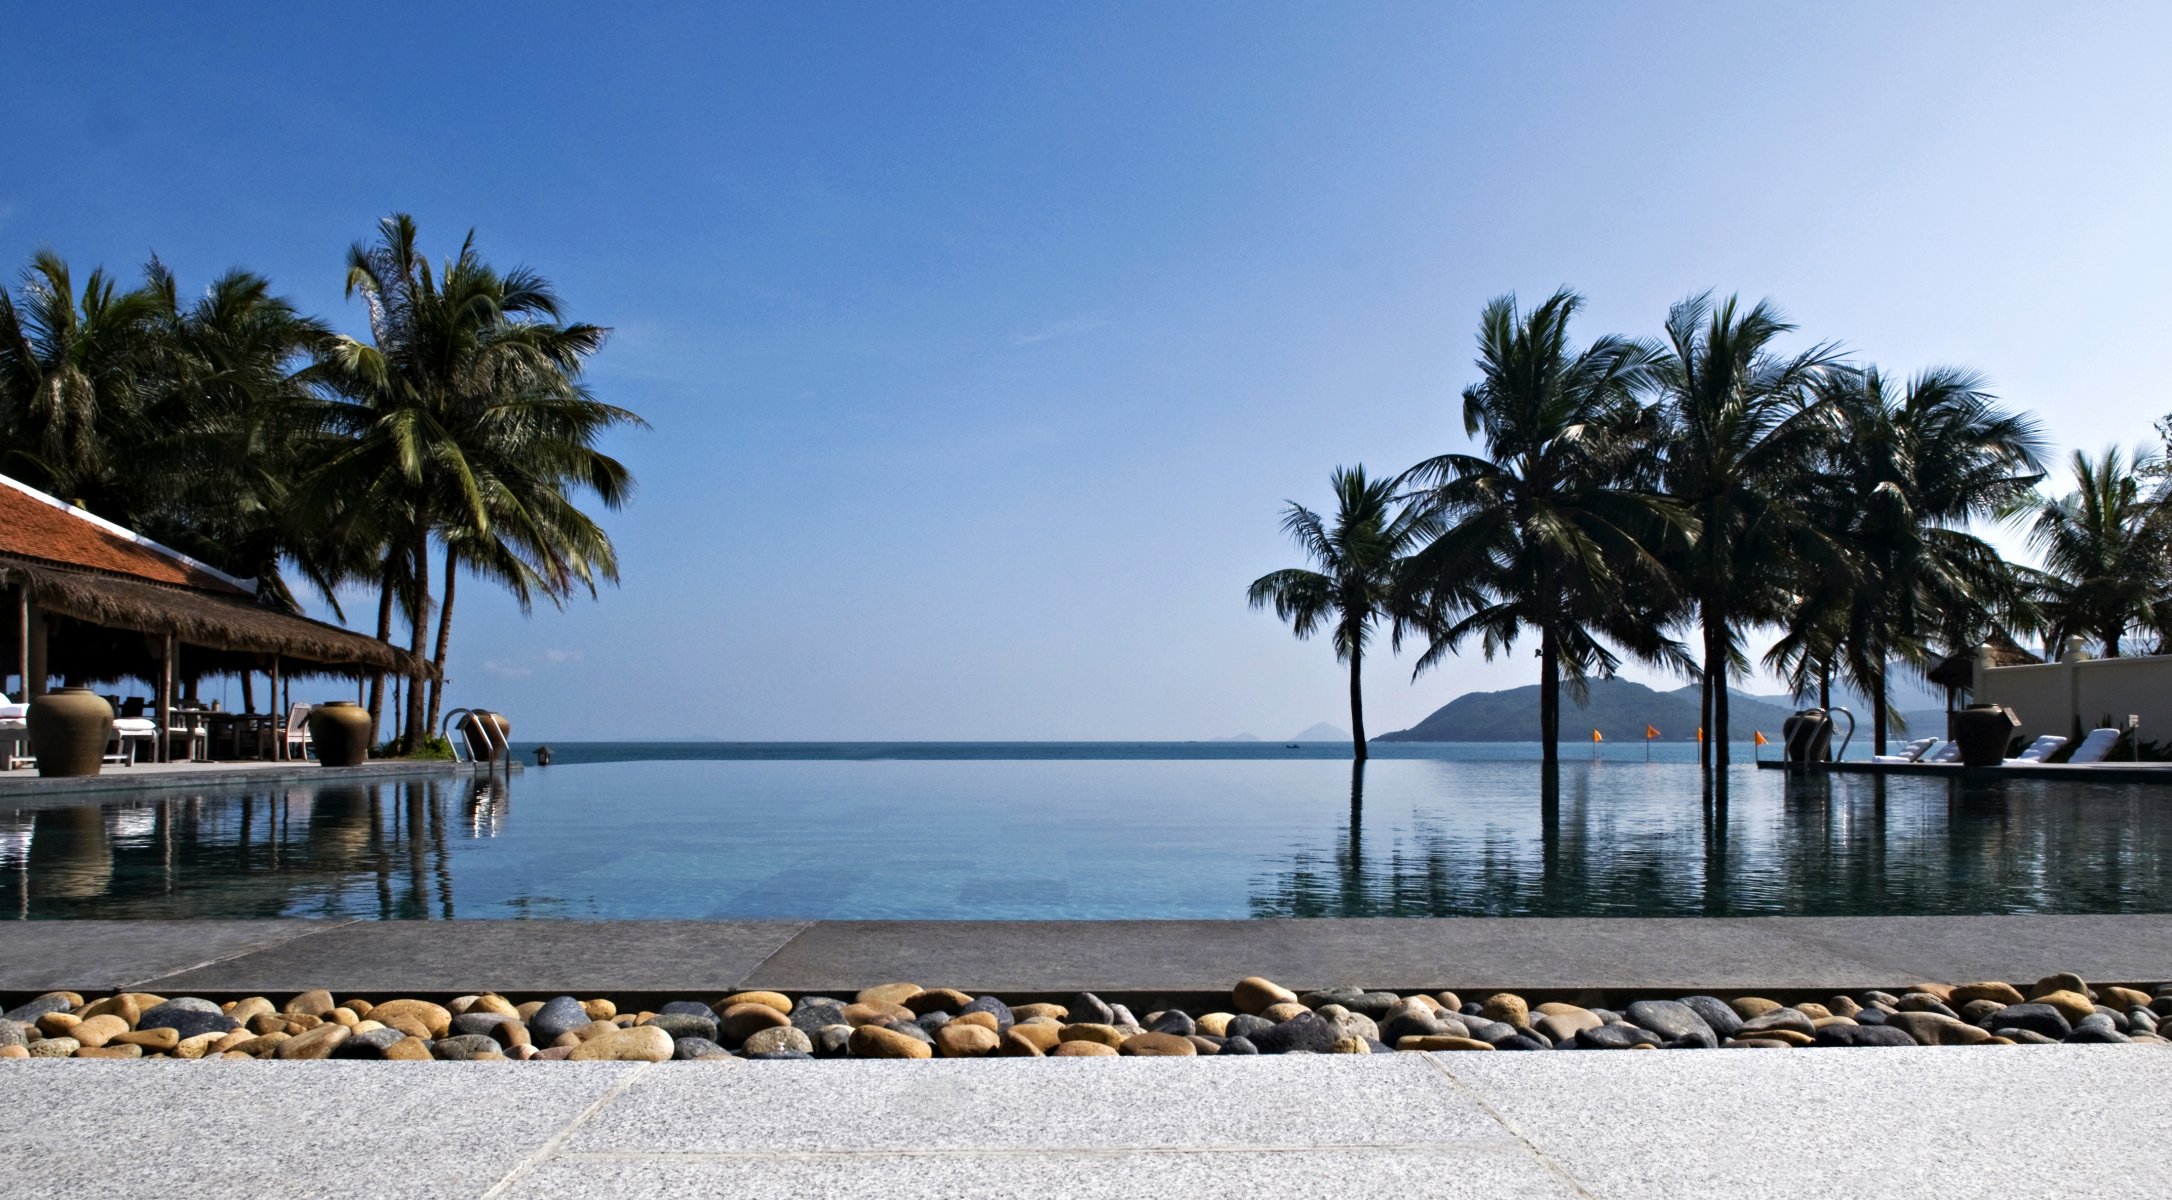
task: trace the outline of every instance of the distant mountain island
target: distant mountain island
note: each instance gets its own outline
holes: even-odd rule
[[[1660,741],[1694,740],[1699,723],[1700,693],[1695,684],[1664,692],[1624,679],[1594,680],[1590,684],[1588,702],[1580,705],[1563,689],[1560,737],[1563,742],[1587,742],[1595,727],[1608,742],[1642,741],[1647,724],[1660,730]],[[1375,742],[1502,742],[1539,740],[1540,687],[1534,685],[1501,691],[1468,693],[1446,704],[1410,728],[1377,736]],[[1730,740],[1747,742],[1757,730],[1778,742],[1782,724],[1800,705],[1787,696],[1754,696],[1731,689],[1729,706]],[[1925,733],[1943,733],[1943,695],[1917,685],[1894,687],[1896,705],[1913,705],[1935,696],[1938,708],[1915,708],[1905,714],[1911,727]],[[1869,737],[1869,711],[1859,698],[1836,689],[1834,706],[1850,708],[1861,723],[1857,746]]]

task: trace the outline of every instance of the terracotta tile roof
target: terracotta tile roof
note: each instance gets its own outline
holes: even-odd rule
[[[0,553],[225,594],[253,594],[242,582],[4,476],[0,476]]]

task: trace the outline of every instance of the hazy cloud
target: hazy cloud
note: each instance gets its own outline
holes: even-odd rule
[[[1107,319],[1095,317],[1078,317],[1050,323],[1033,332],[1013,335],[1011,344],[1023,346],[1095,332],[1110,326],[1114,323]]]

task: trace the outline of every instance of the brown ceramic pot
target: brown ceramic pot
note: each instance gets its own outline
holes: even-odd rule
[[[329,701],[313,705],[308,713],[307,722],[319,764],[328,767],[354,766],[366,761],[369,750],[371,723],[367,711],[353,701]]]
[[[1959,743],[1961,761],[1964,766],[1975,767],[1996,766],[2002,763],[2015,729],[2020,723],[2010,710],[2000,705],[1972,705],[1951,715],[1955,741]]]
[[[496,712],[474,711],[463,719],[461,727],[472,757],[479,761],[496,761],[509,738],[510,724],[508,719]],[[487,723],[495,728],[495,738],[486,737],[484,726]]]
[[[99,773],[104,752],[113,735],[113,709],[104,698],[85,688],[63,687],[29,700],[26,721],[32,752],[37,757],[39,775],[51,777],[95,776]]]

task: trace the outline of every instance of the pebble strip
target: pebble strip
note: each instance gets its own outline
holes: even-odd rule
[[[1898,994],[1872,991],[1789,1005],[1761,997],[1638,999],[1617,1010],[1550,1002],[1532,1006],[1512,992],[1467,1002],[1452,992],[1407,995],[1347,987],[1297,994],[1261,977],[1247,978],[1232,990],[1228,1011],[1134,1013],[1084,992],[1063,1003],[1008,1004],[994,996],[900,982],[868,988],[848,999],[749,990],[714,1001],[676,1000],[654,1011],[622,1012],[610,999],[563,997],[517,1004],[495,994],[465,995],[445,1004],[414,998],[336,1001],[327,990],[308,991],[277,1005],[261,995],[227,1003],[130,991],[92,1000],[72,992],[51,992],[0,1015],[0,1058],[79,1058],[692,1061],[726,1063],[778,1059],[1165,1056],[1452,1051],[1936,1046],[2065,1042],[2172,1044],[2172,986],[2092,988],[2075,974],[2050,975],[2025,988],[2002,982],[1915,985]]]

